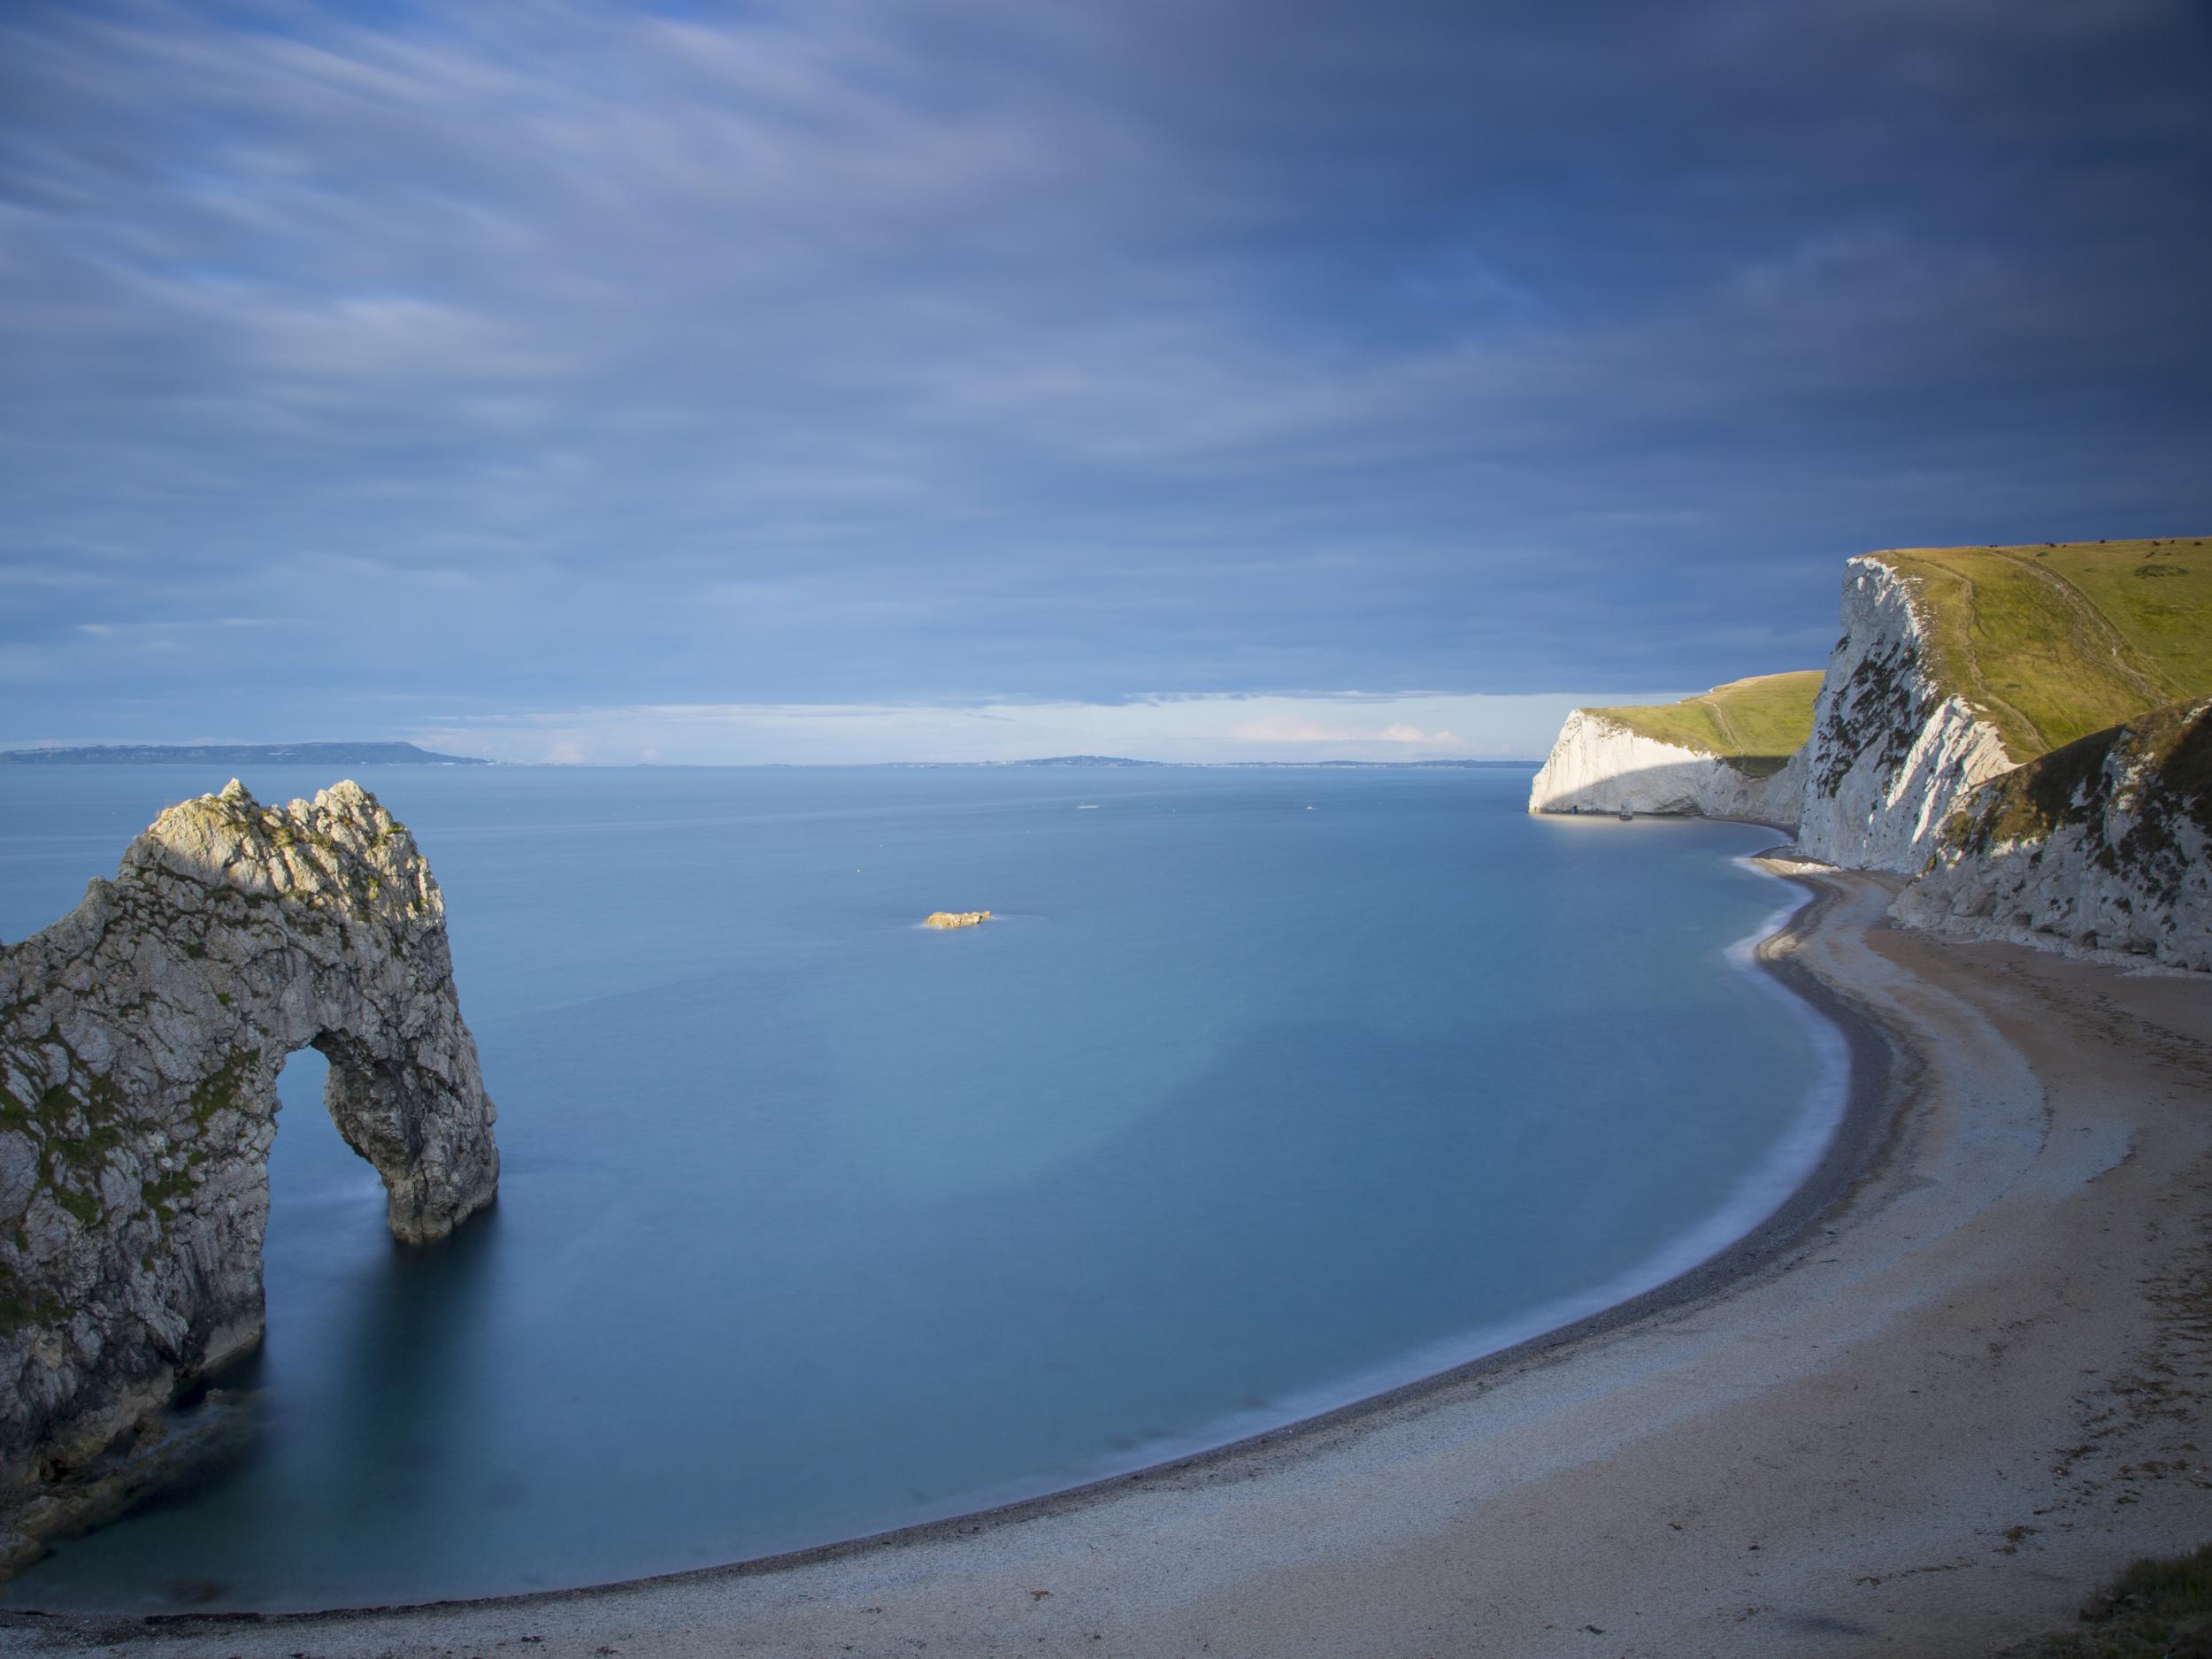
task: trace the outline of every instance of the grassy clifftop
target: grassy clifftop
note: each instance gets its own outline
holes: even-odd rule
[[[1822,671],[1809,670],[1739,680],[1673,704],[1597,708],[1586,711],[1645,737],[1718,757],[1750,776],[1768,776],[1779,770],[1811,733],[1815,703],[1823,678]]]
[[[2212,691],[2212,539],[2172,539],[2006,547],[1894,549],[1876,556],[1910,580],[1929,629],[1932,671],[1939,684],[1985,711],[2015,760],[2023,762],[2162,705]]]

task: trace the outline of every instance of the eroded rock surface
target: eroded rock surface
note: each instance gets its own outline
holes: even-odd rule
[[[128,848],[115,879],[93,881],[77,910],[0,955],[0,1528],[40,1512],[39,1488],[107,1448],[192,1378],[257,1341],[263,1324],[262,1258],[278,1075],[286,1055],[311,1044],[329,1058],[326,1102],[341,1133],[382,1175],[394,1236],[411,1243],[439,1239],[495,1196],[499,1164],[474,1042],[458,1011],[440,890],[406,829],[351,781],[280,809],[260,806],[235,780],[222,792],[170,808]]]
[[[2074,730],[2164,686],[2201,691],[2202,664],[2181,644],[2201,611],[2121,597],[2127,634],[2062,579],[2047,572],[2032,578],[2064,603],[2008,615],[2001,581],[1993,598],[1927,549],[1861,556],[1847,562],[1840,634],[1821,680],[1810,737],[1772,777],[1754,778],[1719,757],[1636,732],[1602,709],[1574,711],[1531,787],[1530,810],[1701,814],[1797,825],[1797,851],[1810,861],[1912,877],[1893,912],[1909,926],[2115,960],[2212,971],[2212,702],[2197,695],[2041,753],[2044,730]],[[2158,559],[2156,542],[2113,544],[2124,580],[2190,574]],[[2040,672],[2043,727],[1994,695]],[[2018,765],[1997,718],[2008,708],[2028,762]]]
[[[1945,823],[1982,784],[2015,765],[1994,724],[1963,698],[1939,684],[1929,659],[1929,623],[1914,599],[1911,580],[1875,554],[1848,561],[1842,603],[1842,634],[1826,669],[1810,739],[1797,761],[1805,770],[1798,845],[1809,856],[1840,866],[1914,874],[1925,866]]]
[[[2161,710],[2055,750],[1985,787],[1947,824],[1933,862],[1898,898],[1892,913],[1909,926],[1972,937],[2005,940],[2109,959],[2148,957],[2178,969],[2212,970],[2212,699],[2200,699]]]

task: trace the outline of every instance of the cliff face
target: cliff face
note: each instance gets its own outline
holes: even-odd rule
[[[234,780],[225,791],[169,809],[128,848],[114,881],[95,880],[76,911],[0,955],[0,1532],[11,1499],[98,1452],[193,1376],[258,1340],[263,1316],[261,1261],[278,1074],[287,1054],[312,1044],[330,1059],[326,1102],[343,1136],[384,1178],[391,1232],[408,1242],[438,1239],[494,1197],[499,1165],[475,1046],[457,1009],[440,891],[408,832],[350,781],[280,810],[260,807]]]
[[[1876,555],[1849,560],[1843,595],[1842,634],[1826,671],[1816,710],[1813,734],[1799,757],[1805,781],[1797,844],[1807,856],[1841,866],[1914,874],[1927,864],[1944,823],[1978,787],[2014,764],[1993,724],[1936,683],[1930,668],[1926,622],[1916,607],[1909,581]]]
[[[2212,698],[2170,706],[2055,750],[1985,787],[1945,826],[1931,867],[1900,895],[1892,913],[1909,926],[1979,938],[2002,939],[2084,954],[2147,956],[2176,967],[2212,971]]]
[[[1798,850],[1818,862],[1914,877],[1894,913],[1914,926],[2212,969],[2211,741],[2201,694],[2212,672],[2212,567],[2205,539],[1896,550],[1850,559],[1842,595],[1842,630],[1812,706],[1810,735],[1778,773],[1765,779],[1698,747],[1770,757],[1803,726],[1803,703],[1788,704],[1786,675],[1740,681],[1663,709],[1581,710],[1571,716],[1532,789],[1529,810],[1693,813],[1796,826]]]
[[[1763,778],[1752,776],[1717,756],[1662,741],[1630,730],[1597,710],[1578,710],[1571,714],[1532,787],[1528,810],[1533,812],[1621,811],[1752,819],[1789,827],[1798,818],[1802,780],[1801,756],[1794,757],[1782,771]]]

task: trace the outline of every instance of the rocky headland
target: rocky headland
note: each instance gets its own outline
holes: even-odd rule
[[[1994,723],[1934,672],[1931,615],[1915,603],[1913,579],[1901,565],[1871,554],[1848,562],[1842,595],[1842,632],[1824,674],[1801,769],[1804,792],[1795,816],[1799,849],[1806,856],[1841,867],[1910,874],[1924,863],[1944,821],[1971,790],[2015,764]]]
[[[1699,816],[1793,825],[1802,796],[1802,743],[1817,673],[1765,676],[1716,687],[1702,697],[1658,709],[1628,707],[1582,709],[1571,712],[1532,788],[1531,810]],[[1788,734],[1778,754],[1759,754],[1736,724],[1740,718],[1766,733],[1778,727]]]
[[[1797,749],[1763,777],[1713,733],[1713,710],[1750,680],[1663,708],[1576,710],[1532,787],[1531,811],[1625,810],[1749,819],[1793,830],[1798,855],[1818,863],[1908,879],[1893,913],[1911,926],[2200,970],[2212,966],[2203,697],[2212,691],[2212,546],[2202,538],[2019,547],[1893,550],[1848,560],[1842,592],[1841,628]]]
[[[114,880],[95,879],[74,912],[0,953],[0,1563],[36,1553],[36,1537],[80,1522],[112,1496],[84,1471],[166,1436],[158,1414],[180,1388],[257,1342],[263,1325],[262,1250],[279,1074],[287,1054],[312,1045],[330,1060],[325,1101],[342,1134],[383,1177],[391,1233],[410,1244],[440,1239],[495,1197],[498,1171],[493,1110],[455,991],[441,892],[408,831],[351,781],[282,808],[261,806],[234,780],[224,791],[169,808],[127,849]]]

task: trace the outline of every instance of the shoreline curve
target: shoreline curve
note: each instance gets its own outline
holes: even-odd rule
[[[1069,1511],[1151,1483],[1208,1471],[1256,1454],[1283,1452],[1440,1394],[1480,1383],[1486,1377],[1675,1308],[1724,1293],[1796,1243],[1818,1219],[1847,1199],[1879,1154],[1895,1117],[1890,1083],[1897,1056],[1893,1037],[1878,1021],[1795,962],[1793,948],[1819,927],[1841,895],[1792,863],[1772,861],[1779,844],[1755,852],[1724,855],[1803,889],[1807,896],[1729,949],[1749,947],[1750,962],[1841,1038],[1845,1057],[1841,1109],[1818,1157],[1778,1204],[1750,1227],[1691,1266],[1618,1301],[1438,1370],[1275,1425],[1141,1466],[960,1514],[740,1560],[573,1586],[477,1596],[300,1609],[112,1613],[51,1610],[0,1603],[0,1633],[19,1619],[51,1626],[219,1629],[465,1609],[519,1609],[733,1578],[758,1577],[935,1540],[961,1539]]]
[[[503,1651],[527,1641],[534,1659],[815,1659],[815,1655],[1198,1655],[1225,1659],[1513,1654],[1517,1659],[1849,1658],[1878,1653],[1978,1659],[2066,1624],[2091,1590],[2139,1555],[2180,1554],[2212,1536],[2212,979],[2125,975],[2004,944],[1963,944],[1897,929],[1886,916],[1894,881],[1851,872],[1786,871],[1827,896],[1764,947],[1780,972],[1806,973],[1866,1019],[1864,1060],[1887,1066],[1876,1106],[1830,1154],[1830,1197],[1810,1189],[1736,1249],[1651,1297],[1427,1384],[1171,1466],[979,1517],[785,1557],[563,1594],[314,1616],[61,1619],[0,1613],[0,1648],[43,1656],[125,1644],[142,1659],[349,1659]]]

